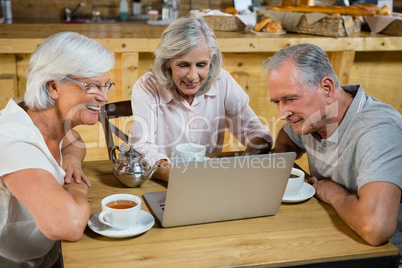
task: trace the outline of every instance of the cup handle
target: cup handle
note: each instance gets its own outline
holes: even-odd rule
[[[102,213],[101,211],[98,217],[100,222],[104,224],[105,225],[112,227],[112,225],[108,222],[107,222],[105,218],[105,217],[110,213],[106,211],[102,211]]]

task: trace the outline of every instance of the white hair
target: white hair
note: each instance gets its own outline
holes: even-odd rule
[[[30,108],[42,110],[47,109],[54,106],[54,101],[47,87],[48,82],[62,80],[69,76],[88,78],[101,76],[109,71],[114,67],[115,61],[114,53],[97,41],[74,32],[62,32],[51,36],[44,41],[35,51],[30,58],[27,80],[26,90],[24,98],[26,105]]]

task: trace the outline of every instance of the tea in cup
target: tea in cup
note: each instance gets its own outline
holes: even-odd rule
[[[119,230],[127,229],[136,225],[141,209],[141,199],[135,195],[129,194],[116,194],[105,197],[101,202],[102,211],[99,215],[99,221],[104,224],[114,229]]]
[[[297,195],[301,189],[303,185],[305,176],[303,171],[299,169],[296,168],[292,168],[290,175],[285,191],[284,196],[289,197]]]
[[[205,155],[206,151],[206,147],[202,145],[198,144],[190,143],[186,143],[184,144],[180,144],[176,146],[176,151],[179,159],[185,161],[200,161],[204,160]]]

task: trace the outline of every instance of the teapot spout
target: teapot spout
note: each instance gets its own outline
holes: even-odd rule
[[[153,175],[156,170],[159,166],[160,165],[154,165],[153,167],[149,168],[149,170],[144,173],[143,178],[144,180],[148,180],[148,179],[152,178]]]

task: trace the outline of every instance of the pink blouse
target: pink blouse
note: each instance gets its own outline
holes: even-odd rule
[[[163,159],[176,155],[175,146],[182,143],[195,143],[205,145],[207,153],[220,152],[223,148],[225,128],[244,145],[257,136],[271,141],[271,133],[267,126],[263,125],[249,106],[249,97],[227,71],[222,70],[220,79],[214,83],[207,93],[195,96],[191,105],[176,92],[172,93],[159,84],[153,73],[149,72],[142,76],[134,85],[132,95],[133,124],[129,134],[129,144],[134,146],[135,150],[145,155],[148,163],[153,166],[158,160]]]

